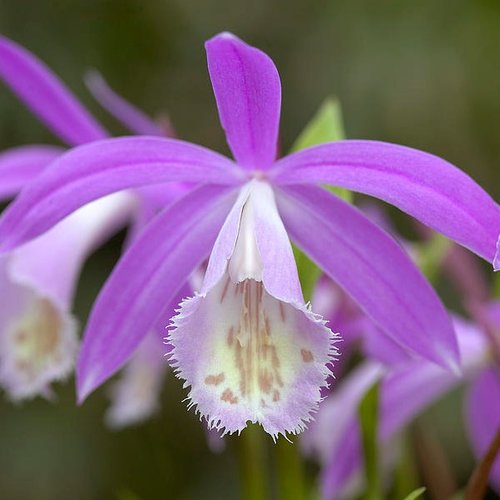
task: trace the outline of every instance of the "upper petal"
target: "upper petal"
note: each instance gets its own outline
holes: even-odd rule
[[[255,169],[266,169],[272,164],[276,157],[281,101],[281,85],[277,70],[272,60],[263,52],[245,43],[230,33],[221,33],[205,43],[210,76],[217,103],[221,123],[226,133],[227,141],[237,162],[243,167]]]
[[[37,236],[82,205],[116,191],[170,181],[182,181],[212,184],[235,184],[240,182],[240,177],[232,162],[223,156],[204,148],[178,140],[147,137],[132,137],[98,141],[73,149],[55,161],[11,204],[2,217],[0,224],[0,239],[3,249],[10,248]]]
[[[64,141],[71,145],[81,144],[106,137],[107,133],[49,68],[31,53],[6,37],[0,36],[0,77],[36,115]]]
[[[64,152],[63,148],[53,146],[37,145],[30,145],[13,148],[3,151],[0,155],[0,199],[9,198],[16,194],[27,184],[33,181],[36,176],[49,164]]]
[[[194,190],[167,208],[156,217],[130,247],[119,262],[99,295],[89,319],[80,355],[77,372],[78,395],[80,402],[91,392],[126,363],[147,333],[157,324],[163,313],[166,327],[169,319],[168,315],[174,306],[172,301],[193,270],[207,257],[219,230],[234,200],[234,193],[223,187],[207,186]]]
[[[461,244],[492,263],[495,256],[496,244],[500,231],[500,208],[485,191],[466,174],[451,164],[436,156],[403,146],[373,141],[340,141],[315,147],[291,155],[277,162],[272,180],[279,184],[326,183],[375,196],[396,206],[429,226]]]
[[[391,237],[381,230],[356,209],[322,189],[310,186],[285,188],[278,196],[278,205],[286,226],[293,240],[328,274],[340,285],[381,328],[399,344],[430,360],[447,367],[456,367],[459,362],[457,343],[451,321],[435,292],[402,249]]]

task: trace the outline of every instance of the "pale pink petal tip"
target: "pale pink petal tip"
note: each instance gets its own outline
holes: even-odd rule
[[[321,399],[320,391],[331,372],[327,366],[338,354],[335,344],[340,338],[328,329],[323,320],[301,304],[293,305],[277,300],[267,292],[262,283],[251,279],[237,284],[232,282],[227,274],[207,295],[198,295],[183,302],[170,328],[169,339],[173,346],[171,361],[178,377],[185,380],[184,386],[191,388],[188,397],[190,401],[189,408],[194,407],[207,421],[209,429],[221,431],[223,435],[242,431],[248,422],[259,423],[275,440],[279,435],[296,434],[305,429]]]
[[[496,251],[494,259],[493,264],[494,271],[499,271],[500,269],[500,235],[497,240],[496,247]]]
[[[142,343],[132,359],[125,367],[119,380],[114,383],[110,390],[111,405],[108,410],[105,417],[106,424],[113,429],[120,429],[128,426],[140,424],[155,415],[160,410],[160,396],[166,370],[168,366],[164,358],[161,344],[154,334],[150,334]]]
[[[23,308],[1,325],[0,358],[0,382],[10,397],[14,400],[20,400],[34,397],[38,395],[45,397],[51,393],[49,383],[65,379],[73,370],[78,347],[77,326],[75,319],[67,312],[60,309],[56,304],[46,297],[41,297],[32,293],[27,295],[30,299],[23,304]]]

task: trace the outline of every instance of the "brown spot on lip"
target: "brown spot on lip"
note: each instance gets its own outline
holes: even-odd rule
[[[220,384],[220,383],[224,381],[225,377],[224,372],[223,374],[222,372],[217,375],[210,375],[205,378],[205,384],[208,385],[214,385],[216,386]]]
[[[238,399],[229,388],[226,388],[222,394],[220,399],[223,401],[227,402],[230,404],[234,404],[238,403]]]
[[[234,339],[234,328],[232,325],[229,329],[227,339],[227,343],[229,347],[231,347],[233,343]]]
[[[265,370],[259,374],[259,378],[258,382],[260,388],[264,393],[269,394],[271,390],[273,384],[272,383],[272,374]]]
[[[273,402],[276,402],[280,400],[280,392],[278,390],[274,390],[273,392],[273,396],[272,398]]]
[[[230,279],[228,278],[226,281],[221,297],[220,302],[222,304],[224,300],[227,293],[228,288],[230,283]]]
[[[283,322],[285,322],[286,319],[285,310],[282,302],[279,302],[280,315]]]
[[[314,359],[314,357],[311,351],[310,350],[302,349],[301,350],[301,354],[303,362],[308,363],[312,362]]]

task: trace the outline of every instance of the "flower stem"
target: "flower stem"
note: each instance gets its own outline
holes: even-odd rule
[[[239,457],[241,480],[242,498],[245,500],[261,500],[269,498],[267,473],[265,446],[265,437],[261,428],[257,425],[249,425],[242,434],[238,437],[239,451]]]
[[[291,443],[280,437],[274,447],[276,464],[278,472],[277,478],[278,482],[278,498],[281,500],[303,500],[306,496],[303,465],[299,451],[299,447],[297,443]]]

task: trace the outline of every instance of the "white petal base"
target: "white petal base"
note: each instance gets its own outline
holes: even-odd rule
[[[5,325],[0,344],[0,382],[7,391],[12,399],[17,400],[47,394],[48,387],[51,382],[65,378],[73,370],[78,344],[76,322],[72,316],[62,311],[50,300],[32,293],[31,298],[25,305],[22,310]]]
[[[292,305],[278,300],[268,294],[262,283],[251,279],[235,284],[226,273],[220,283],[204,296],[198,295],[183,302],[179,313],[174,319],[169,339],[174,347],[171,358],[179,377],[186,381],[185,386],[192,386],[189,395],[192,404],[207,420],[210,427],[227,433],[240,432],[248,422],[258,422],[274,437],[287,432],[294,433],[302,431],[320,402],[320,388],[326,384],[327,376],[331,373],[327,365],[337,354],[335,343],[339,338],[325,326],[325,322],[302,305]]]

